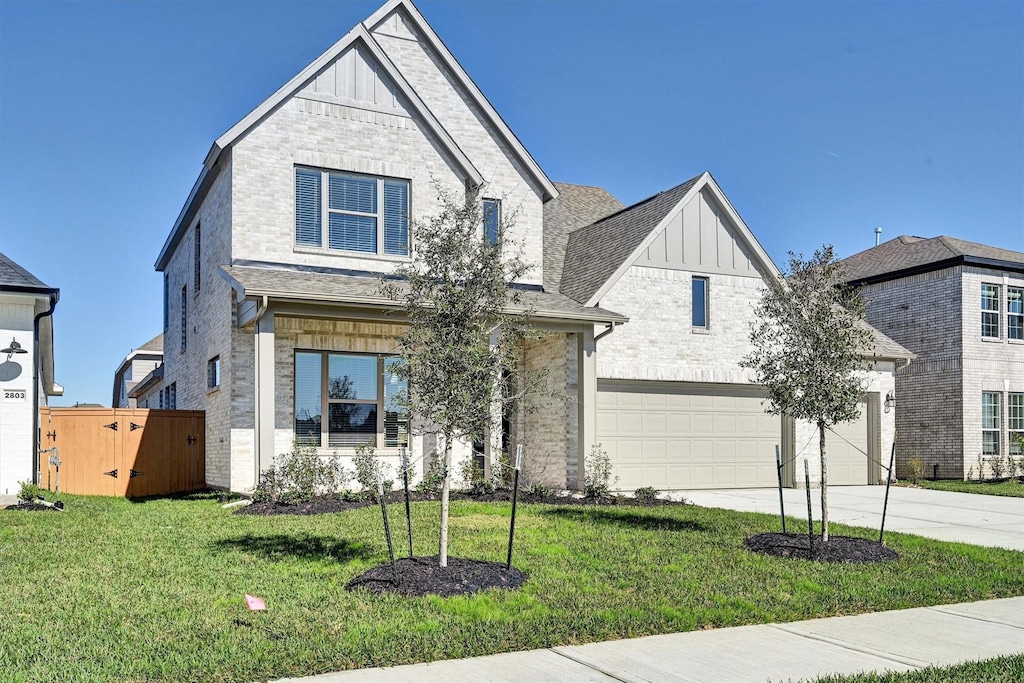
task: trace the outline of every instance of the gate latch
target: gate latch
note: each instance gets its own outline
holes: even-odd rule
[[[197,441],[196,437],[190,434],[187,438],[187,442],[190,446],[191,445]]]

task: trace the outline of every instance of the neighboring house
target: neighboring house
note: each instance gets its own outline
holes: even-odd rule
[[[38,433],[39,406],[47,404],[47,396],[62,396],[63,388],[54,382],[53,330],[51,317],[59,297],[59,289],[48,286],[0,252],[0,492],[7,494],[17,493],[19,482],[38,482],[39,463],[38,442],[32,436]]]
[[[207,483],[236,490],[252,489],[261,471],[298,442],[349,456],[357,445],[371,440],[385,459],[397,465],[399,449],[408,445],[414,458],[433,452],[437,437],[417,433],[391,399],[403,385],[392,371],[395,339],[403,330],[401,310],[379,293],[379,278],[412,258],[409,219],[424,220],[438,210],[437,191],[460,193],[482,183],[488,208],[516,215],[510,236],[533,269],[517,284],[543,336],[523,344],[521,363],[525,372],[544,377],[547,387],[510,414],[483,447],[487,463],[501,445],[523,443],[532,475],[560,487],[581,487],[585,453],[602,440],[614,453],[624,488],[773,484],[774,446],[782,440],[786,422],[764,417],[759,394],[736,364],[746,349],[747,326],[762,278],[777,272],[708,174],[628,209],[601,189],[551,182],[409,0],[392,0],[360,24],[215,142],[155,264],[164,275],[164,359],[161,395],[175,395],[177,408],[206,410]],[[879,398],[892,385],[891,360],[911,355],[880,337],[887,349],[868,381],[863,450],[878,454],[892,428],[878,413]],[[696,233],[705,250],[681,260],[651,245],[690,241]],[[702,324],[691,307],[690,292],[703,282]],[[863,455],[863,467],[848,476],[859,483],[878,480]],[[788,453],[803,445],[801,428],[789,427]],[[472,457],[470,444],[458,444],[457,459]]]
[[[1016,436],[1024,436],[1024,253],[942,236],[931,238],[902,236],[844,259],[851,284],[862,286],[870,323],[919,356],[909,367],[896,373],[897,458],[902,467],[913,457],[920,457],[926,465],[925,476],[957,479],[988,472],[991,459],[1022,455]]]
[[[156,367],[138,382],[132,389],[129,396],[138,408],[157,409],[172,409],[173,407],[168,400],[167,392],[163,384],[164,369],[162,364]]]
[[[163,334],[159,334],[141,346],[131,351],[122,362],[115,373],[111,406],[115,408],[125,408],[148,407],[139,404],[138,400],[133,394],[134,389],[158,367],[163,363]]]

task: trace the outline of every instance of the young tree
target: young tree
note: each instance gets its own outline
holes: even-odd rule
[[[395,370],[408,383],[409,389],[402,401],[412,415],[431,425],[442,435],[444,444],[439,551],[439,566],[447,567],[448,523],[452,446],[457,439],[482,440],[491,426],[495,404],[511,398],[510,383],[516,361],[516,350],[528,324],[528,312],[512,315],[507,313],[509,306],[519,304],[519,292],[508,285],[525,275],[529,267],[517,254],[511,254],[506,234],[512,219],[496,215],[486,217],[493,232],[487,237],[479,188],[467,191],[464,199],[439,190],[440,212],[424,223],[413,223],[414,260],[395,269],[396,279],[384,280],[382,293],[403,305],[409,326],[397,343],[403,361]]]
[[[845,285],[843,267],[835,260],[832,245],[824,245],[806,262],[801,255],[790,252],[789,273],[783,278],[770,280],[756,309],[756,321],[751,324],[753,351],[739,363],[756,371],[757,379],[768,391],[770,413],[787,415],[814,423],[819,433],[821,477],[822,539],[828,542],[828,462],[826,454],[825,431],[835,424],[856,419],[863,386],[857,371],[869,368],[864,357],[871,347],[871,335],[864,323],[864,304],[855,290]]]

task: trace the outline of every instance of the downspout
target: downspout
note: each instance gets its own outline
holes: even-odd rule
[[[261,470],[260,407],[261,403],[260,390],[259,335],[259,324],[262,317],[267,311],[269,307],[269,299],[268,295],[262,295],[262,303],[258,307],[254,322],[254,345],[255,357],[254,362],[255,378],[254,397],[255,401],[254,410],[254,489],[259,485]]]
[[[34,347],[33,370],[33,483],[38,485],[41,479],[40,464],[40,427],[39,423],[40,395],[39,377],[41,360],[40,355],[39,331],[41,319],[52,315],[60,295],[52,293],[48,296],[49,304],[49,310],[35,315],[33,323],[33,341]]]
[[[612,333],[617,325],[622,324],[617,322],[613,321],[609,323],[609,326],[603,331],[594,338],[595,343],[604,337]]]

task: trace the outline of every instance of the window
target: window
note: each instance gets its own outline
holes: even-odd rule
[[[325,246],[332,251],[353,251],[366,253],[405,256],[409,255],[409,182],[404,180],[331,172],[314,169],[296,168],[295,185],[295,243],[299,246],[321,248]],[[326,198],[323,190],[327,186]]]
[[[996,392],[982,392],[982,455],[1000,455],[1000,394]]]
[[[695,328],[708,328],[708,278],[704,277],[692,277],[692,326]]]
[[[1009,287],[1007,290],[1007,335],[1008,339],[1017,340],[1024,340],[1024,288]]]
[[[180,349],[183,353],[187,347],[187,287],[182,287],[181,294],[181,300],[180,321],[181,325],[180,336]]]
[[[163,280],[163,329],[165,333],[168,329],[169,323],[169,281],[168,276],[165,272]]]
[[[365,444],[388,448],[408,446],[409,416],[399,403],[408,386],[395,372],[396,365],[401,362],[399,358],[368,355],[319,352],[295,352],[295,437],[297,442],[318,447],[352,447]],[[326,420],[322,407],[326,405]]]
[[[176,383],[173,383],[164,388],[161,400],[161,408],[172,410],[176,410]]]
[[[1008,418],[1009,454],[1017,456],[1024,455],[1024,421],[1024,393],[1016,392],[1008,393]]]
[[[221,381],[221,376],[220,359],[218,355],[208,361],[207,370],[207,388],[210,389],[219,388]]]
[[[488,243],[492,245],[496,243],[498,239],[501,216],[501,205],[500,200],[490,199],[483,199],[483,213],[484,235]]]
[[[981,284],[981,306],[982,312],[981,317],[982,337],[995,338],[999,338],[999,312],[1000,286],[989,284]]]
[[[194,292],[197,293],[200,291],[201,283],[201,225],[197,224],[195,228],[194,235]]]

